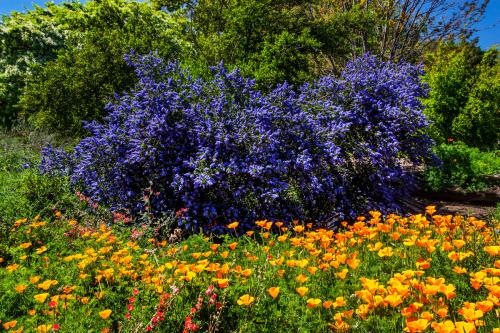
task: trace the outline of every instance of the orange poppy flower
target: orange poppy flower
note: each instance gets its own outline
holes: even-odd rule
[[[249,277],[251,275],[252,271],[251,269],[246,269],[241,271],[241,275],[246,276],[244,277]]]
[[[13,321],[5,322],[3,325],[4,329],[7,330],[8,330],[16,326],[17,324],[17,320],[11,320]]]
[[[308,272],[312,275],[314,275],[318,269],[317,267],[311,266],[307,268]]]
[[[217,279],[216,281],[218,285],[218,287],[222,289],[227,287],[229,283],[229,280],[227,279]]]
[[[227,228],[232,229],[236,229],[238,227],[239,223],[240,222],[236,222],[236,221],[227,225]]]
[[[303,227],[305,226],[299,225],[298,225],[294,227],[293,230],[298,233],[299,233],[303,232],[305,228]]]
[[[299,287],[295,289],[297,293],[303,297],[308,292],[309,288],[305,287]]]
[[[378,251],[378,256],[383,258],[384,257],[390,257],[394,254],[393,253],[392,247],[386,247]]]
[[[327,301],[324,301],[322,305],[324,307],[322,308],[328,309],[333,305],[333,301],[329,300],[325,300]]]
[[[108,309],[104,310],[99,312],[99,316],[103,319],[108,319],[110,316],[112,312],[112,310]]]
[[[409,321],[408,319],[406,322],[406,326],[405,331],[408,332],[413,333],[424,332],[427,328],[429,324],[429,321],[425,319],[419,319],[417,320]]]
[[[427,214],[432,215],[436,212],[436,206],[428,206],[424,208],[426,209],[425,210]]]
[[[401,296],[397,294],[389,294],[391,295],[387,295],[384,299],[384,301],[392,307],[394,308],[400,305],[403,301]]]
[[[458,249],[460,249],[467,243],[463,240],[452,240],[453,245]]]
[[[337,297],[335,301],[332,305],[335,309],[336,308],[341,307],[345,305],[346,303],[344,297]]]
[[[467,273],[467,269],[465,268],[463,268],[459,266],[455,266],[453,269],[454,272],[458,274],[465,274]]]
[[[22,284],[15,287],[16,292],[21,293],[23,293],[27,287],[26,285]]]
[[[467,308],[465,309],[463,308],[458,311],[467,321],[475,321],[483,317],[484,313],[482,310],[476,310],[473,308]]]
[[[483,311],[484,313],[488,312],[493,309],[494,305],[494,303],[493,302],[489,300],[484,300],[486,301],[481,301],[476,303],[476,309]]]
[[[277,240],[280,242],[285,242],[287,240],[288,236],[288,234],[283,234],[285,235],[278,236]]]
[[[21,266],[18,264],[13,264],[6,266],[5,270],[6,269],[9,272],[11,272],[16,270]]]
[[[280,292],[280,288],[278,287],[272,287],[268,289],[268,292],[270,296],[274,299],[278,296]]]
[[[308,277],[303,274],[300,274],[300,275],[296,277],[296,281],[298,281],[300,283],[305,283],[308,279]]]
[[[445,305],[445,307],[439,308],[436,312],[436,314],[442,318],[443,318],[447,317],[448,313],[448,309]]]
[[[36,329],[37,333],[47,333],[51,331],[51,325],[50,325],[44,324],[46,325],[39,325]]]
[[[348,269],[343,269],[342,271],[338,272],[335,273],[335,274],[338,278],[342,279],[342,280],[346,278],[348,271]]]

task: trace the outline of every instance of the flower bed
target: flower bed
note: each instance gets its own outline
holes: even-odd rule
[[[197,234],[175,245],[149,238],[147,228],[136,230],[102,225],[94,229],[58,214],[52,221],[18,220],[7,239],[2,241],[0,279],[0,318],[3,328],[10,331],[51,331],[138,332],[145,331],[182,332],[200,331],[207,332],[322,332],[329,331],[380,332],[498,332],[500,297],[500,249],[498,238],[499,221],[485,222],[471,217],[434,215],[433,207],[428,207],[426,213],[405,217],[371,212],[338,232],[295,223],[256,221],[259,230],[235,236],[241,226],[236,222],[228,225],[229,234],[217,239]]]

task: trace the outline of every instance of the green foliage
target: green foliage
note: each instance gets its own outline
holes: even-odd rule
[[[122,57],[132,49],[139,53],[148,53],[153,50],[166,59],[172,59],[178,56],[182,49],[177,30],[179,26],[164,12],[156,11],[147,3],[130,2],[123,0],[89,1],[80,13],[71,36],[67,41],[65,49],[58,54],[55,60],[37,68],[29,80],[20,102],[23,112],[37,128],[55,130],[70,133],[81,133],[83,121],[99,119],[105,114],[104,107],[114,93],[130,89],[135,84],[135,76],[132,69],[126,65]]]
[[[188,23],[188,37],[193,43],[195,59],[201,58],[210,64],[213,56],[226,60],[226,65],[236,63],[232,60],[251,60],[261,52],[266,41],[273,41],[285,30],[297,37],[302,35],[302,29],[311,31],[309,42],[318,42],[317,46],[310,50],[306,47],[309,43],[303,44],[295,50],[302,55],[309,54],[309,66],[300,68],[308,73],[314,68],[314,74],[331,70],[340,71],[345,63],[358,55],[368,52],[376,54],[385,60],[410,62],[418,61],[423,52],[434,46],[437,40],[454,40],[459,36],[469,37],[474,30],[474,24],[481,19],[489,0],[476,0],[465,2],[459,6],[452,0],[367,1],[323,0],[306,1],[302,0],[282,1],[256,0],[244,1],[228,0],[202,1],[186,0],[151,0],[155,8],[163,8],[169,11],[184,13]],[[448,14],[443,18],[443,11]],[[290,63],[289,69],[293,69]]]
[[[157,50],[164,59],[177,59],[195,75],[209,76],[208,68],[223,61],[228,69],[240,68],[244,75],[256,79],[259,88],[264,89],[286,81],[297,86],[326,73],[340,73],[347,62],[360,55],[368,52],[393,61],[417,61],[421,55],[435,40],[467,33],[484,10],[487,0],[475,0],[453,10],[447,20],[435,20],[436,16],[452,0],[445,0],[432,6],[425,6],[429,0],[412,0],[408,3],[397,1],[390,4],[368,1],[251,0],[247,1],[225,0],[160,0],[144,1],[122,0],[90,0],[83,3],[73,2],[58,5],[48,4],[46,9],[38,6],[35,10],[4,17],[0,29],[0,126],[11,126],[20,112],[37,127],[77,135],[82,133],[81,120],[99,120],[105,115],[104,106],[114,94],[130,89],[134,83],[133,72],[123,64],[122,56],[132,48],[141,53]],[[477,123],[482,128],[491,122],[494,103],[484,101],[484,96],[497,96],[496,90],[486,85],[476,89],[465,113],[454,130],[467,142],[477,141],[479,135],[481,144],[487,145],[491,140],[491,129],[474,135],[464,124]],[[458,73],[456,84],[451,84],[452,92],[459,84],[469,82],[461,79],[468,73]],[[405,6],[419,9],[404,16]],[[466,93],[472,87],[467,83],[462,90]],[[485,68],[483,78],[492,74]],[[436,127],[449,122],[438,120]],[[466,61],[477,61],[468,55]],[[488,116],[484,116],[484,109],[490,110]],[[436,108],[444,103],[437,102]]]
[[[500,201],[499,204],[498,202],[494,211],[493,211],[491,219],[495,221],[500,221]]]
[[[36,144],[37,140],[46,142],[50,138],[42,137],[37,139],[32,137],[28,139],[33,142],[29,144],[25,138],[1,133],[0,138],[0,228],[16,219],[23,217],[32,217],[38,214],[43,214],[49,212],[55,207],[70,207],[74,200],[65,179],[54,177],[41,176],[37,166],[40,160],[38,151],[43,143]]]
[[[336,73],[340,72],[343,67],[349,60],[366,52],[382,55],[376,49],[377,38],[373,27],[377,24],[378,20],[374,11],[364,9],[356,5],[349,8],[345,8],[329,5],[325,3],[322,7],[320,3],[316,9],[317,14],[314,18],[314,23],[312,33],[321,43],[321,55],[315,55],[316,67],[324,67],[319,71],[332,70]],[[363,40],[361,48],[359,45],[359,40]]]
[[[469,145],[485,149],[498,147],[498,143],[500,139],[500,92],[500,64],[498,56],[498,50],[492,49],[483,54],[478,47],[472,44],[463,44],[459,45],[446,45],[439,48],[437,52],[428,57],[428,67],[426,79],[431,89],[429,97],[425,102],[427,108],[426,113],[433,122],[430,128],[431,135],[439,143],[443,143],[449,138],[465,142]]]
[[[486,149],[492,147],[498,147],[500,136],[500,71],[499,50],[492,49],[484,54],[481,62],[478,67],[478,75],[474,85],[469,92],[467,102],[464,107],[462,112],[453,120],[452,127],[452,132],[454,136],[470,145]]]
[[[48,61],[55,59],[58,50],[64,47],[68,32],[73,26],[72,21],[75,13],[83,9],[80,3],[66,3],[60,6],[49,2],[44,9],[36,5],[34,10],[24,13],[14,12],[9,16],[3,16],[0,25],[0,127],[11,126],[15,120],[19,111],[18,101],[24,87],[27,76],[32,72],[32,66],[46,63]]]
[[[259,85],[263,88],[285,81],[295,84],[299,84],[314,77],[314,67],[310,57],[317,52],[321,44],[311,33],[312,22],[301,5],[306,2],[302,0],[286,1],[258,0],[242,1],[214,1],[202,0],[184,7],[176,13],[188,20],[186,37],[193,44],[193,51],[188,59],[182,61],[201,75],[208,74],[206,69],[223,61],[227,67],[231,69],[237,67],[247,76],[254,77]]]
[[[442,144],[436,147],[436,154],[443,162],[442,166],[431,167],[426,171],[425,175],[427,183],[432,190],[442,190],[448,188],[457,188],[469,191],[482,190],[488,187],[489,182],[482,176],[487,175],[500,174],[500,151],[482,152],[479,149],[470,147],[463,143],[458,142],[453,144]]]

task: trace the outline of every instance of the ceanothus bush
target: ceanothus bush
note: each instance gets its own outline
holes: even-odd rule
[[[141,56],[132,53],[125,58],[135,69],[139,80],[134,90],[121,96],[107,106],[109,114],[104,123],[90,123],[85,126],[92,134],[80,142],[71,154],[48,147],[44,151],[42,169],[46,172],[62,172],[68,175],[73,186],[92,199],[113,209],[139,213],[143,208],[143,196],[146,188],[154,194],[149,201],[154,214],[187,207],[185,227],[221,231],[224,224],[236,220],[250,228],[256,219],[299,219],[323,222],[346,218],[370,209],[397,210],[396,199],[409,193],[414,183],[401,164],[404,159],[418,165],[430,157],[431,142],[424,133],[427,121],[423,114],[420,98],[426,96],[426,87],[419,81],[423,71],[417,66],[386,63],[367,55],[349,63],[339,78],[328,76],[294,90],[285,82],[266,95],[257,90],[253,81],[241,76],[237,70],[228,72],[222,64],[213,69],[213,80],[194,79],[176,63],[166,63],[152,54]]]

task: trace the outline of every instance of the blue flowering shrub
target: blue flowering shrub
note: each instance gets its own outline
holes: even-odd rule
[[[147,200],[154,215],[186,207],[184,227],[218,230],[227,222],[237,220],[248,226],[256,219],[300,219],[324,222],[346,218],[360,212],[372,209],[391,210],[398,209],[394,199],[406,195],[412,189],[413,181],[401,166],[402,161],[421,164],[430,156],[431,142],[424,133],[427,122],[419,99],[427,94],[419,78],[422,74],[421,67],[384,63],[368,55],[349,63],[339,78],[327,76],[294,90],[286,83],[265,94],[257,90],[254,81],[242,77],[237,70],[229,72],[221,65],[213,69],[213,80],[194,79],[176,63],[166,63],[152,54],[141,56],[130,54],[125,59],[134,67],[139,80],[134,90],[116,98],[115,102],[108,105],[109,115],[104,123],[89,123],[86,127],[92,134],[80,142],[71,153],[47,147],[44,151],[42,166],[46,172],[67,174],[73,186],[94,200],[115,210],[136,213],[143,211],[145,189],[154,194]]]

